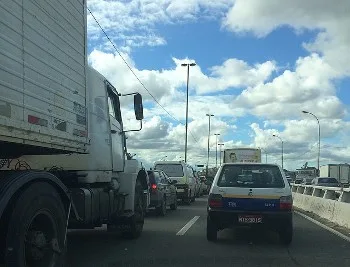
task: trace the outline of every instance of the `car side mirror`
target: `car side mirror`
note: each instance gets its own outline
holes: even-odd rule
[[[142,98],[141,94],[138,93],[134,95],[134,108],[136,120],[143,120],[144,117],[143,112],[143,105]]]

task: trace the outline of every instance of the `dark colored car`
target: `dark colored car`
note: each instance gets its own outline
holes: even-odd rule
[[[150,207],[156,208],[156,212],[160,215],[165,216],[168,206],[170,206],[170,209],[175,210],[177,209],[177,200],[176,189],[175,185],[177,180],[170,180],[168,176],[164,172],[160,170],[149,170],[147,172],[149,177],[150,185]]]

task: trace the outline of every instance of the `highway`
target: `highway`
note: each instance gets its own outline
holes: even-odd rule
[[[297,214],[294,217],[294,239],[291,245],[287,248],[280,245],[277,234],[270,232],[256,232],[243,228],[236,230],[225,230],[218,233],[219,240],[215,243],[211,243],[206,240],[206,197],[202,197],[190,206],[180,205],[176,211],[169,211],[165,217],[159,217],[153,214],[148,215],[145,222],[144,231],[138,240],[125,240],[113,234],[107,233],[104,228],[93,230],[78,230],[70,231],[68,238],[68,252],[67,267],[74,267],[121,267],[126,266],[130,267],[137,266],[151,267],[170,266],[184,266],[188,267],[199,266],[203,267],[208,266],[333,266],[350,266],[350,243]],[[189,228],[188,222],[192,224]]]

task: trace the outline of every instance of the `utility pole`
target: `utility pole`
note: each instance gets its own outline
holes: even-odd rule
[[[206,117],[207,115],[209,120],[208,129],[208,148],[207,161],[206,176],[208,177],[209,160],[210,150],[210,127],[211,117],[215,116],[212,114],[206,114]]]
[[[281,156],[282,166],[282,170],[284,168],[283,165],[284,162],[283,161],[284,147],[283,149],[284,143],[281,137],[278,136],[274,134],[273,136],[280,139],[281,143],[281,150],[282,148],[281,152]]]
[[[193,63],[184,63],[180,65],[183,66],[187,67],[187,82],[186,99],[186,115],[185,134],[185,164],[187,161],[187,155],[188,137],[188,107],[189,89],[189,70],[190,66],[194,66],[197,64]]]
[[[218,150],[217,152],[218,142],[218,136],[220,136],[220,134],[216,133],[218,134],[214,134],[216,137],[216,169],[218,166],[217,167],[218,160],[218,156],[217,154]]]
[[[310,112],[306,111],[302,111],[303,113],[312,115],[317,121],[318,125],[318,156],[317,161],[318,177],[320,174],[320,145],[321,133],[320,122],[317,116]]]
[[[220,167],[221,165],[221,161],[222,163],[221,158],[222,150],[222,146],[224,146],[224,143],[220,143],[218,144],[220,147]]]

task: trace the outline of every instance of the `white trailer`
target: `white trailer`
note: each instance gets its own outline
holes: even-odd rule
[[[224,154],[223,163],[245,162],[254,162],[261,163],[261,149],[253,148],[234,148],[230,149],[226,149],[224,150]]]
[[[320,177],[332,177],[337,179],[340,183],[345,184],[349,184],[350,182],[350,165],[346,164],[328,164],[320,167]]]
[[[132,159],[127,151],[120,104],[121,95],[109,81],[87,64],[87,53],[86,0],[62,1],[13,0],[0,2],[0,234],[0,260],[8,266],[45,266],[60,267],[64,266],[67,228],[92,228],[107,224],[109,231],[117,231],[129,238],[137,238],[142,232],[148,195],[148,177],[146,172],[137,161]],[[135,92],[134,99],[135,116],[142,126],[143,113],[142,96]]]

